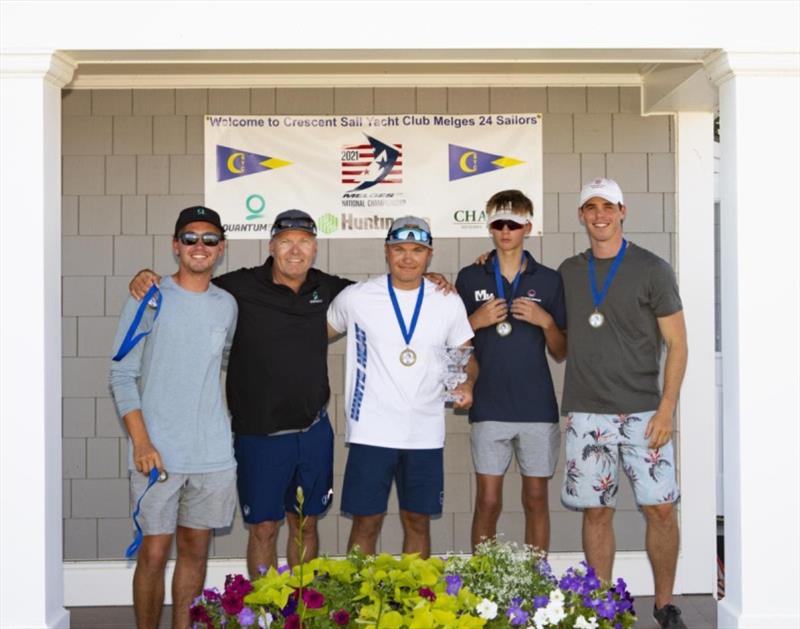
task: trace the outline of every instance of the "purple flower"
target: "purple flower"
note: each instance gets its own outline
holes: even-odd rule
[[[511,604],[506,612],[506,616],[510,619],[510,625],[522,625],[527,623],[529,615],[521,607],[522,599],[521,597],[512,598]]]
[[[546,558],[541,558],[536,565],[536,569],[539,573],[541,575],[550,580],[554,578],[551,567],[549,563]]]
[[[617,606],[612,594],[609,592],[606,598],[598,600],[596,604],[596,614],[602,618],[611,619],[615,618],[617,611]]]
[[[204,606],[200,605],[195,605],[190,608],[190,620],[194,622],[203,623],[207,623],[211,621],[207,611]]]
[[[216,587],[212,588],[203,590],[203,596],[205,597],[206,601],[211,603],[220,601],[220,594],[218,589]]]
[[[265,575],[267,571],[267,566],[263,564],[259,564],[257,567],[258,574],[261,576]]]
[[[561,590],[579,592],[582,582],[581,577],[576,574],[574,568],[569,568],[564,574],[562,578],[559,582],[559,587]]]
[[[462,586],[462,579],[460,575],[446,575],[445,580],[447,584],[446,590],[447,594],[455,596],[457,595]]]
[[[299,617],[297,614],[293,614],[285,618],[284,629],[300,629],[300,625],[301,626]]]
[[[317,609],[321,608],[325,600],[324,595],[317,590],[309,588],[303,591],[302,598],[307,609]]]
[[[549,602],[549,595],[541,595],[539,596],[535,596],[533,600],[533,606],[534,610],[547,606]]]
[[[227,575],[225,583],[225,594],[229,593],[242,598],[253,590],[253,587],[249,580],[239,574],[234,575]]]
[[[237,616],[237,620],[242,627],[246,627],[250,626],[255,623],[256,619],[254,611],[247,607],[244,607]]]
[[[625,582],[622,578],[618,578],[615,586],[614,591],[621,596],[627,595],[627,586]]]
[[[244,608],[243,597],[239,596],[236,592],[226,591],[222,596],[221,601],[222,607],[227,614],[232,615],[236,615]]]
[[[421,587],[418,592],[420,596],[432,602],[436,600],[436,596],[434,592],[430,588],[426,587]]]
[[[277,569],[278,574],[282,574],[289,570],[290,570],[290,566],[288,564],[284,564]]]
[[[581,585],[580,593],[585,594],[589,594],[599,589],[601,585],[600,581],[597,577],[593,568],[589,567]]]
[[[297,607],[298,603],[296,595],[291,595],[288,599],[285,607],[281,611],[282,615],[288,620],[291,615],[295,614]]]
[[[350,620],[350,614],[344,609],[340,609],[336,611],[330,613],[330,617],[336,625],[343,626],[348,624]]]

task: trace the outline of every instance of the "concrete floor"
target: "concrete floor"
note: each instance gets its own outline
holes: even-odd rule
[[[133,607],[70,607],[72,629],[130,629],[135,627]],[[681,608],[683,620],[690,629],[712,629],[716,627],[717,601],[710,595],[677,596],[674,602]],[[658,629],[652,615],[653,597],[636,597],[635,608],[640,619],[635,627],[643,629]],[[165,607],[159,629],[169,629],[171,607]]]

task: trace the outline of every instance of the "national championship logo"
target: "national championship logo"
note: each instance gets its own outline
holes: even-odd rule
[[[350,191],[358,191],[365,190],[379,184],[397,184],[402,183],[402,144],[389,145],[375,138],[365,134],[369,144],[364,144],[345,146],[341,148],[341,184],[355,185]]]

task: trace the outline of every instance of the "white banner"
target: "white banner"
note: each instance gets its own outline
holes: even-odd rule
[[[391,222],[399,216],[414,215],[429,219],[434,237],[487,237],[484,212],[485,203],[495,191],[521,189],[534,203],[533,235],[542,235],[542,150],[541,113],[469,115],[411,114],[327,116],[252,116],[206,115],[205,120],[205,204],[219,212],[231,238],[268,238],[272,220],[281,211],[298,207],[316,219],[321,238],[384,237]]]

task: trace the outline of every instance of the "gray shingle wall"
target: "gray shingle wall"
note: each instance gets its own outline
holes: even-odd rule
[[[629,238],[671,261],[673,252],[675,172],[672,121],[667,117],[640,117],[638,88],[332,88],[297,88],[67,91],[63,99],[63,395],[64,558],[69,560],[120,558],[130,538],[126,440],[107,388],[107,371],[113,333],[131,274],[146,266],[168,274],[175,269],[168,243],[177,209],[203,201],[203,113],[257,114],[460,113],[544,112],[544,237],[531,239],[527,247],[546,264],[553,267],[586,246],[586,237],[576,217],[576,200],[582,181],[603,174],[619,179],[630,207],[626,225]],[[448,416],[445,513],[432,526],[433,552],[467,551],[474,493],[468,426],[464,416]],[[385,270],[378,240],[321,241],[316,267],[360,280]],[[330,347],[331,415],[336,427],[335,492],[340,492],[345,460],[343,394],[344,342]],[[565,510],[558,499],[563,473],[560,469],[551,483],[552,550],[580,550],[580,515]],[[489,247],[488,239],[439,239],[433,267],[450,277]],[[643,524],[627,484],[623,482],[616,521],[619,549],[643,549]],[[505,482],[504,511],[498,527],[508,538],[522,540],[523,530],[519,475],[513,465]],[[351,521],[339,515],[338,500],[320,524],[321,549],[330,554],[343,554]],[[267,251],[266,242],[232,241],[219,272],[262,263]],[[230,530],[216,532],[212,549],[213,557],[242,557],[247,534],[238,515]],[[392,497],[379,548],[397,553],[402,537],[396,500]],[[552,365],[559,396],[564,367]]]

